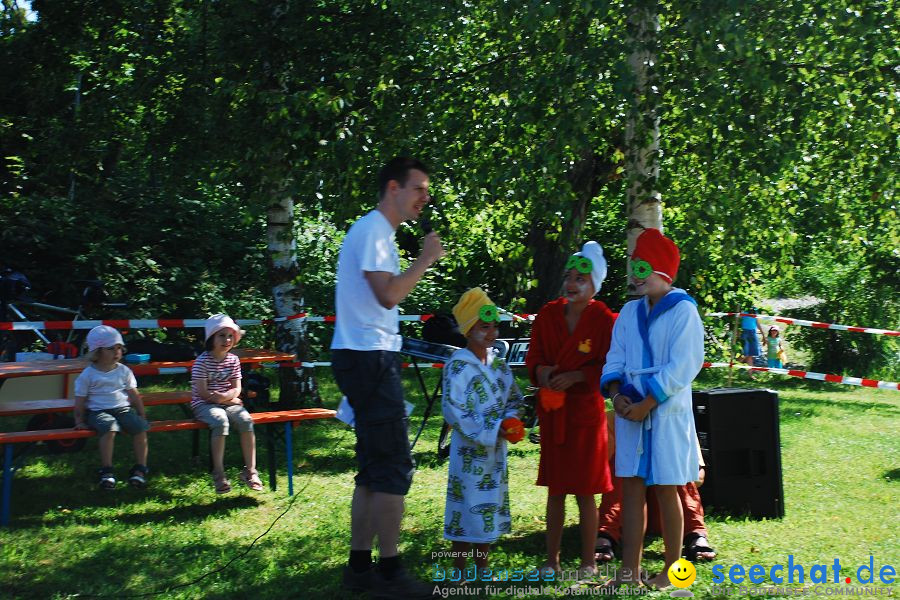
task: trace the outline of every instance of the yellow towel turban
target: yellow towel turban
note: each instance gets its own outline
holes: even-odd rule
[[[453,315],[456,320],[463,335],[467,335],[470,329],[473,327],[480,317],[480,311],[485,305],[495,306],[494,303],[481,288],[472,288],[465,292],[452,310]]]

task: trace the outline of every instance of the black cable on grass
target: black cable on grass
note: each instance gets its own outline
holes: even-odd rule
[[[206,573],[189,582],[176,585],[160,590],[136,594],[125,594],[117,593],[113,595],[99,594],[88,594],[78,593],[68,596],[72,598],[142,598],[156,596],[169,593],[173,591],[195,585],[208,577],[224,571],[235,562],[247,556],[259,540],[268,534],[279,520],[289,512],[295,502],[310,483],[311,479],[307,478],[306,482],[294,495],[283,512],[271,523],[267,529],[253,540],[249,546],[222,566]],[[329,455],[343,441],[347,434],[347,430],[344,430],[341,436],[329,449]],[[311,472],[306,474],[311,475]]]

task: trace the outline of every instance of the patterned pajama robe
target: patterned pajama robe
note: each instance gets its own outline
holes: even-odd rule
[[[454,353],[443,369],[443,417],[453,428],[451,440],[445,516],[444,537],[449,540],[476,543],[493,543],[501,534],[510,532],[511,526],[507,465],[507,442],[499,436],[500,424],[507,417],[517,417],[523,401],[522,395],[507,364],[489,349],[486,366],[470,350],[463,348]]]

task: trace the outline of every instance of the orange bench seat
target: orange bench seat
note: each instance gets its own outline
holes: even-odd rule
[[[12,478],[14,473],[12,449],[14,444],[87,438],[95,436],[96,432],[88,429],[80,430],[67,428],[12,432],[0,432],[0,445],[6,445],[5,452],[2,491],[2,507],[0,507],[0,526],[8,525],[10,512]],[[293,495],[293,468],[291,431],[293,423],[307,420],[331,418],[336,414],[334,410],[319,408],[308,408],[291,410],[250,413],[255,424],[265,425],[285,422],[285,438],[287,453],[288,485],[289,495]],[[150,421],[150,433],[190,430],[207,429],[207,424],[194,419],[176,420]],[[274,473],[270,473],[270,478],[274,481]]]
[[[68,412],[74,409],[74,399],[48,399],[46,400],[33,400],[8,402],[0,403],[0,416],[14,416],[49,413],[57,413]],[[191,399],[191,391],[168,391],[166,392],[150,392],[141,394],[142,399],[145,406],[177,405],[189,403]]]

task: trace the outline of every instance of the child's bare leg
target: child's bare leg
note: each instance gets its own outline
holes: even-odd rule
[[[467,559],[466,555],[471,549],[472,544],[468,542],[456,541],[452,541],[451,550],[454,554],[453,559],[453,567],[460,570],[461,572],[465,570]]]
[[[255,435],[253,431],[248,431],[240,433],[240,442],[245,465],[249,470],[256,470],[256,448]]]
[[[225,435],[214,436],[213,435],[210,440],[210,451],[214,475],[224,475],[224,463]]]
[[[474,543],[475,553],[474,560],[477,568],[481,571],[487,568],[488,562],[488,555],[490,548],[490,543]]]
[[[623,559],[622,564],[624,581],[640,582],[640,568],[643,545],[643,539],[646,527],[646,488],[644,480],[638,477],[623,477],[622,544]]]
[[[663,571],[647,582],[654,587],[661,588],[669,586],[668,571],[669,567],[680,558],[683,537],[684,521],[682,506],[677,491],[677,487],[673,485],[659,485],[655,489],[662,519],[662,530],[665,547],[665,565]]]
[[[547,560],[542,569],[547,568],[551,568],[555,571],[560,571],[560,555],[561,541],[565,515],[565,494],[559,495],[550,495],[548,491],[546,510],[546,538]]]
[[[147,466],[148,447],[147,434],[145,431],[132,436],[133,438],[133,447],[136,464]]]
[[[99,450],[101,458],[101,467],[108,468],[112,468],[113,451],[114,447],[115,431],[110,431],[101,436],[98,442]]]
[[[595,497],[594,495],[578,495],[576,498],[579,510],[579,525],[581,544],[581,560],[580,569],[596,569],[595,546],[597,537],[598,521],[598,514]]]

